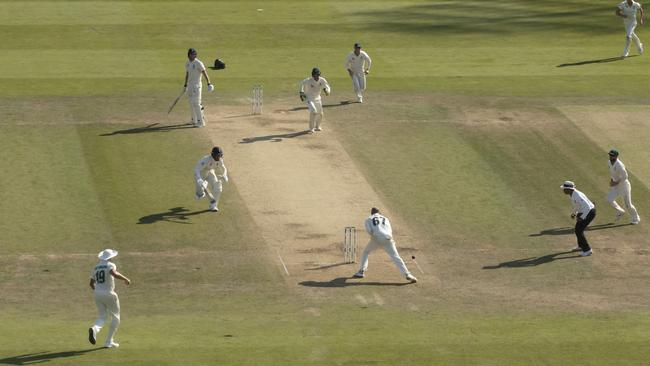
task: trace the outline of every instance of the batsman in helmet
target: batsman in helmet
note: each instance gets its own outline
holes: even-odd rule
[[[219,212],[218,206],[219,199],[223,189],[222,182],[228,182],[228,173],[223,158],[223,151],[219,146],[214,146],[210,154],[203,157],[198,161],[194,169],[194,175],[196,191],[196,200],[201,199],[207,195],[210,200],[209,211]]]
[[[316,131],[322,131],[321,123],[323,116],[323,111],[321,97],[321,92],[325,92],[325,95],[329,95],[331,91],[330,86],[325,78],[321,77],[320,68],[314,67],[311,74],[312,76],[303,80],[300,85],[300,97],[301,101],[306,102],[310,113],[309,126],[309,133],[313,133]]]

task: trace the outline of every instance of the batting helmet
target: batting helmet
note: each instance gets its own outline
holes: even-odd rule
[[[223,156],[223,152],[221,148],[217,146],[215,147],[213,147],[211,154],[214,158],[216,156],[220,157]]]
[[[311,72],[312,76],[320,76],[321,74],[321,72],[319,68],[318,67],[314,67]]]

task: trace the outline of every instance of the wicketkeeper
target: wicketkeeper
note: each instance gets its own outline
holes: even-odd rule
[[[191,123],[198,127],[202,127],[205,126],[205,122],[204,109],[201,100],[202,85],[201,80],[203,75],[207,83],[209,93],[213,91],[214,87],[211,83],[204,64],[197,58],[197,52],[195,48],[190,48],[187,55],[189,60],[185,66],[186,71],[185,78],[184,91],[187,92],[191,111]]]
[[[210,203],[209,210],[216,212],[219,211],[218,206],[219,199],[223,189],[222,185],[222,181],[228,182],[228,173],[223,158],[223,150],[219,147],[214,147],[209,155],[204,156],[199,160],[194,169],[194,173],[196,192],[196,199],[200,199],[206,196],[206,191],[210,199]]]
[[[323,110],[321,96],[321,90],[327,95],[329,95],[331,91],[330,86],[324,77],[320,77],[321,73],[318,67],[312,69],[312,76],[303,80],[300,85],[300,97],[301,101],[306,102],[310,114],[309,125],[309,133],[314,133],[314,131],[322,131],[321,123],[323,116]]]

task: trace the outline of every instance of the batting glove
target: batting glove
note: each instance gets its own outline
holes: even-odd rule
[[[209,92],[213,92],[214,91],[214,87],[213,85],[209,83],[208,86],[208,90]]]

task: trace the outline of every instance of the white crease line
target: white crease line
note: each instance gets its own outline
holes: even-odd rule
[[[285,263],[280,255],[279,251],[278,250],[277,254],[280,261],[288,277],[290,275],[286,265],[285,264]]]

